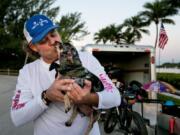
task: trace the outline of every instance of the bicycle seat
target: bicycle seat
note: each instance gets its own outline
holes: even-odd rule
[[[130,100],[137,98],[136,97],[136,95],[132,93],[127,92],[126,91],[123,95],[124,98]]]

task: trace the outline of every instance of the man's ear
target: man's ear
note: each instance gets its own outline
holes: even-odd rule
[[[29,44],[29,46],[33,51],[37,52],[37,47],[35,45]]]

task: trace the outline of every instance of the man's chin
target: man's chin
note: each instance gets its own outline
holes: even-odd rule
[[[52,61],[56,61],[60,58],[57,57],[54,57],[53,56]]]
[[[43,58],[47,61],[49,62],[47,63],[51,63],[58,60],[58,57],[50,57],[52,56],[48,57],[44,58],[46,57]]]

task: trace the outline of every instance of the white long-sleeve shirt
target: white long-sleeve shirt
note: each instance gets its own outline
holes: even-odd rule
[[[78,115],[71,127],[66,127],[65,122],[69,119],[72,112],[65,113],[64,108],[64,103],[58,102],[52,103],[48,106],[45,105],[41,98],[42,91],[48,89],[55,79],[55,70],[49,71],[50,64],[45,63],[41,58],[31,63],[25,65],[20,71],[18,78],[15,92],[14,96],[12,100],[11,115],[12,120],[15,125],[18,126],[22,125],[30,121],[34,121],[34,135],[60,135],[64,134],[69,135],[80,135],[84,134],[87,128],[89,121],[89,117],[82,117]],[[98,109],[104,109],[109,108],[120,105],[121,100],[120,99],[120,94],[106,74],[103,67],[102,67],[94,56],[86,52],[79,52],[79,56],[82,63],[84,67],[94,74],[101,80],[103,84],[105,89],[102,91],[97,93],[99,97]],[[90,135],[100,135],[99,127],[97,121],[91,130]]]

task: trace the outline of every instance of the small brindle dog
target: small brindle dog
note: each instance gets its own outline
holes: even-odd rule
[[[91,90],[91,92],[97,92],[102,91],[104,87],[103,86],[102,82],[100,81],[98,77],[97,77],[85,68],[83,67],[81,62],[77,51],[75,47],[72,45],[68,43],[63,43],[65,44],[59,43],[59,46],[56,46],[57,50],[59,54],[60,60],[59,58],[60,65],[54,62],[51,64],[50,69],[51,70],[55,68],[56,72],[56,78],[59,74],[61,77],[62,78],[70,78],[74,79],[76,83],[80,85],[82,87],[84,87],[84,81],[86,80],[90,80],[92,85]],[[95,110],[90,106],[84,105],[92,110],[94,110],[89,114],[90,119],[89,123],[88,128],[86,131],[85,135],[88,135],[92,128],[95,121],[96,122],[97,121],[100,115],[100,111],[99,110]],[[82,114],[86,116],[87,116],[86,113],[82,112],[82,109],[79,109],[84,106],[82,105],[75,105],[74,103],[73,107],[73,111],[71,116],[69,120],[65,123],[67,127],[68,126],[71,126],[78,113]],[[71,108],[71,105],[70,100],[66,93],[64,93],[64,100],[65,110],[66,114]]]

